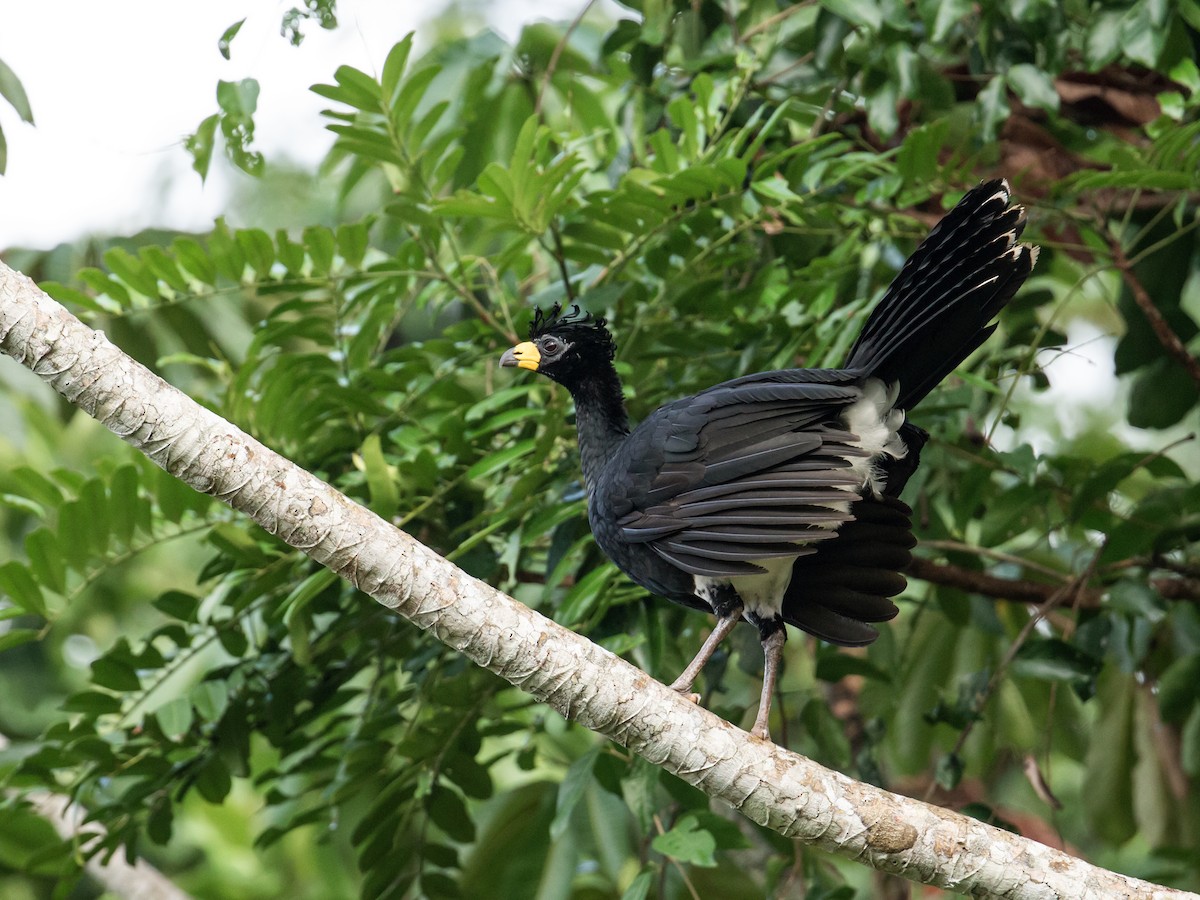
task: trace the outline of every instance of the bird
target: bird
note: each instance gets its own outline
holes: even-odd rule
[[[936,224],[900,270],[867,318],[842,368],[794,368],[744,375],[663,405],[631,429],[615,364],[616,343],[604,319],[561,304],[534,312],[528,339],[505,351],[498,364],[538,372],[565,387],[573,397],[590,527],[597,545],[629,579],[654,595],[716,616],[716,626],[671,688],[699,702],[693,685],[720,644],[741,620],[757,628],[764,655],[764,680],[751,735],[768,741],[771,706],[789,624],[834,645],[864,646],[879,636],[874,624],[893,619],[914,545],[910,509],[898,496],[917,467],[928,433],[908,420],[912,409],[996,330],[995,318],[1031,273],[1039,250],[1019,240],[1027,220],[1023,208],[1012,203],[1008,182],[997,178],[974,187]]]

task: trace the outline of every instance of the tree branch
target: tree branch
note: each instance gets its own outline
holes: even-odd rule
[[[914,557],[905,574],[936,584],[958,588],[995,599],[1042,604],[1062,593],[1062,585],[1028,580],[998,577],[982,571],[970,569],[946,563],[937,563],[923,557]],[[1185,577],[1149,579],[1149,584],[1163,599],[1200,601],[1200,580]],[[1101,588],[1082,588],[1078,594],[1067,595],[1083,609],[1101,605],[1105,591]]]
[[[390,609],[569,718],[612,739],[777,832],[882,870],[962,893],[1010,898],[1177,898],[1189,895],[1095,867],[1060,851],[950,811],[866,785],[746,733],[674,692],[623,660],[484,584],[187,397],[77,320],[28,280],[0,263],[0,349],[38,374],[67,400],[92,415],[171,474],[249,516],[268,531],[328,567]]]
[[[1198,388],[1200,388],[1200,360],[1190,354],[1180,338],[1171,328],[1163,315],[1155,305],[1133,270],[1133,266],[1117,238],[1111,238],[1109,242],[1114,261],[1122,278],[1158,340],[1168,355],[1180,363]]]

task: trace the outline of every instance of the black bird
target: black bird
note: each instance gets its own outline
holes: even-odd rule
[[[662,406],[630,432],[619,380],[612,363],[616,346],[603,320],[555,305],[548,315],[537,309],[528,340],[505,352],[499,363],[541,372],[566,387],[573,396],[591,529],[599,546],[629,578],[652,593],[717,616],[717,626],[672,688],[687,693],[720,642],[742,618],[758,628],[765,655],[764,682],[753,734],[766,739],[771,700],[788,623],[836,645],[868,645],[879,634],[869,623],[890,620],[898,611],[890,599],[906,587],[901,571],[912,557],[911,510],[897,497],[914,470],[927,433],[906,420],[906,414],[996,329],[991,321],[1028,277],[1038,250],[1017,242],[1025,223],[1023,209],[1011,205],[1008,183],[997,179],[974,188],[938,223],[906,263],[879,302],[840,369],[790,369],[747,375]]]

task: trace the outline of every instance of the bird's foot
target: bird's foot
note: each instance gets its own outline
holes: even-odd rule
[[[686,672],[670,685],[670,689],[680,694],[685,698],[698,705],[701,699],[700,694],[692,690],[694,679],[690,679],[686,678]]]
[[[765,741],[771,741],[769,729],[769,718],[783,649],[786,638],[782,620],[777,620],[772,627],[765,629],[762,640],[765,660],[764,673],[759,709],[751,733]]]
[[[773,742],[770,733],[768,725],[765,721],[762,722],[756,721],[750,732],[753,736],[767,742]]]

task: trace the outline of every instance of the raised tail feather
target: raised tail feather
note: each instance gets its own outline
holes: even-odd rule
[[[1017,242],[1026,221],[1022,207],[1011,206],[1008,182],[998,179],[974,187],[935,227],[902,268],[866,322],[849,354],[845,368],[882,379],[886,384],[900,383],[896,408],[911,409],[996,329],[990,323],[1029,275],[1037,257],[1037,249]]]

